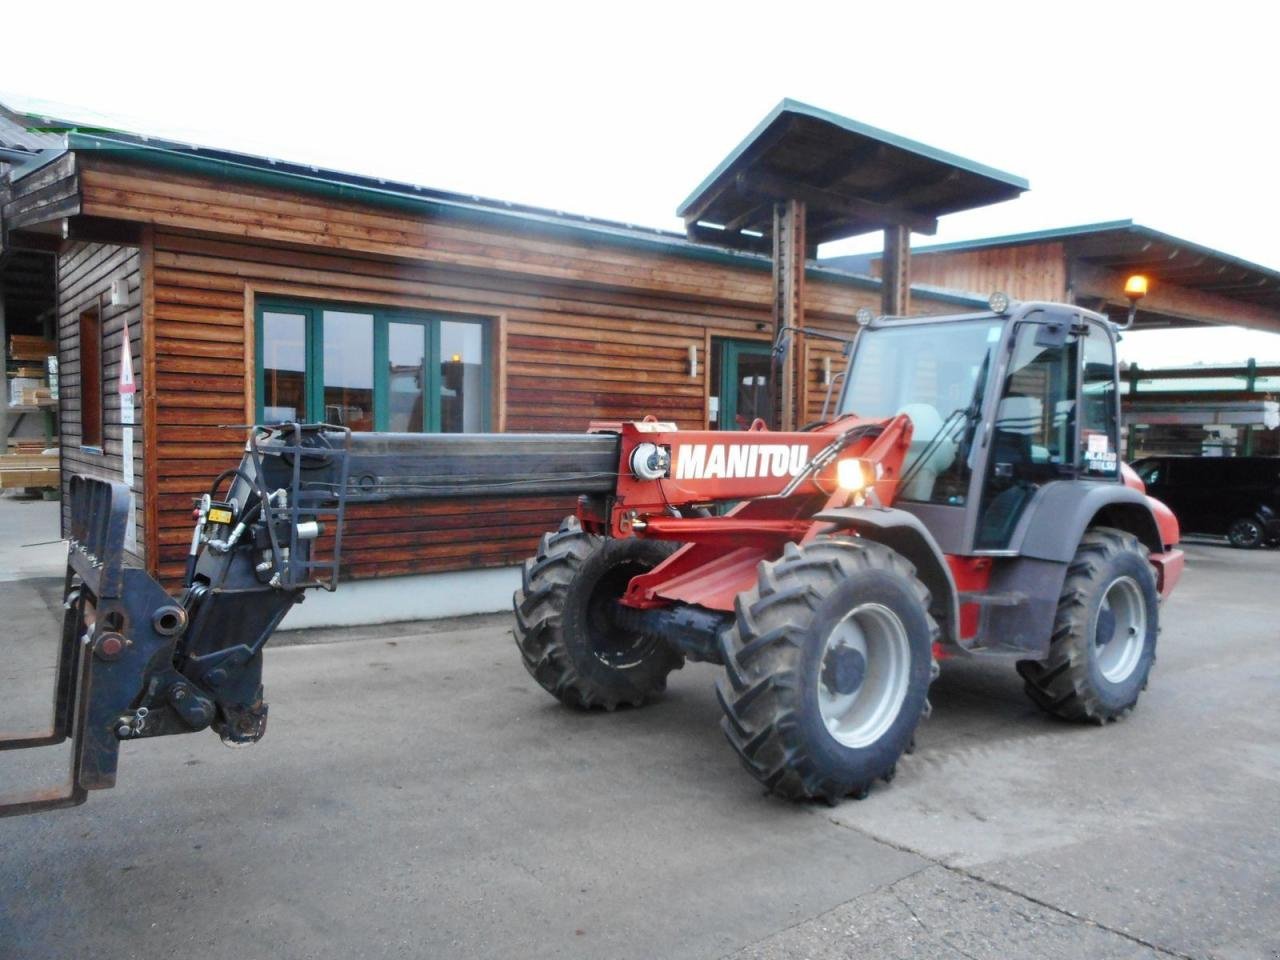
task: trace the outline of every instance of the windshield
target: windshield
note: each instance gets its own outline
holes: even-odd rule
[[[900,499],[962,505],[967,497],[969,476],[968,449],[994,351],[1000,340],[1004,320],[989,319],[867,328],[859,335],[839,412],[880,420],[906,412],[915,427],[904,469]]]

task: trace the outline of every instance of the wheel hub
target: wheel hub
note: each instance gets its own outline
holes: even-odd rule
[[[1098,612],[1095,634],[1095,654],[1098,667],[1104,678],[1113,683],[1123,682],[1131,675],[1141,659],[1146,639],[1146,607],[1141,589],[1133,578],[1125,576],[1115,579],[1106,590]]]
[[[1096,645],[1102,648],[1114,638],[1116,627],[1116,618],[1108,604],[1104,603],[1103,607],[1099,609]]]
[[[838,695],[854,694],[862,685],[866,671],[866,659],[860,650],[848,646],[841,646],[828,650],[823,663],[822,681],[830,693]]]

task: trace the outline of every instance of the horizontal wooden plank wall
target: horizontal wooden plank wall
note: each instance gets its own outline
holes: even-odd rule
[[[79,212],[79,186],[76,176],[76,153],[66,153],[42,168],[20,179],[17,185],[7,188],[3,197],[2,218],[7,229],[12,230],[31,224],[74,215]]]
[[[1016,299],[1036,299],[1060,301],[1065,297],[1067,280],[1064,247],[1059,241],[1001,248],[913,254],[911,262],[911,282],[951,290],[973,293],[985,297],[996,291],[1002,291]],[[878,275],[880,265],[876,260],[872,271]]]
[[[120,374],[124,325],[128,324],[136,382],[142,391],[142,323],[140,255],[136,248],[96,243],[75,243],[63,252],[58,260],[58,315],[59,395],[62,472],[63,533],[69,528],[69,487],[71,475],[76,473],[116,480],[123,480],[122,428],[117,387]],[[81,378],[79,321],[82,313],[96,306],[101,312],[102,334],[102,389],[103,447],[101,453],[81,447]],[[135,480],[132,487],[136,497],[137,549],[133,559],[144,563],[146,538],[144,464],[147,453],[144,435],[148,427],[139,416],[134,431]],[[128,304],[112,307],[109,295],[112,281],[123,281],[128,291]]]
[[[598,240],[426,218],[251,186],[133,169],[95,157],[81,161],[85,214],[154,224],[154,319],[156,382],[156,499],[159,573],[170,580],[179,574],[189,538],[191,497],[203,491],[210,478],[239,458],[244,434],[224,426],[244,423],[253,297],[267,294],[455,312],[492,319],[506,348],[494,361],[497,394],[505,404],[493,420],[509,431],[582,430],[591,418],[637,417],[649,412],[689,428],[705,423],[706,337],[758,337],[770,322],[770,272],[757,266],[714,263]],[[539,535],[572,508],[572,498],[550,500],[413,503],[354,507],[349,515],[343,574],[358,577],[508,565],[530,555]],[[878,291],[818,279],[808,285],[808,314],[814,324],[849,333],[856,308],[878,303]],[[689,376],[689,345],[700,348],[698,377]]]

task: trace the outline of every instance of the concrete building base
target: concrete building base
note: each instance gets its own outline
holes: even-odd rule
[[[282,630],[361,625],[442,618],[511,610],[512,594],[520,583],[520,567],[510,567],[343,582],[335,593],[309,589],[304,602],[294,607],[282,624]]]

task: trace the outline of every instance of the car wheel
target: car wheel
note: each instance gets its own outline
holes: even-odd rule
[[[1243,549],[1255,549],[1262,545],[1264,538],[1264,534],[1261,526],[1255,518],[1245,517],[1233,521],[1228,528],[1228,539],[1232,546]]]

